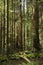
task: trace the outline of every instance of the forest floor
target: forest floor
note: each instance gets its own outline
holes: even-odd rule
[[[9,60],[7,63],[7,65],[19,65],[23,63],[28,63],[23,59],[21,58],[17,60]],[[30,61],[33,61],[38,63],[38,65],[43,65],[43,58],[31,58]],[[1,63],[0,65],[6,65],[6,63]]]
[[[34,61],[38,63],[38,65],[43,65],[43,58],[35,58],[31,60]]]
[[[9,65],[11,64],[12,65],[18,65],[24,62],[25,63],[27,63],[25,60],[21,59],[17,60],[10,60]],[[43,65],[43,58],[35,58],[37,59],[32,59],[32,61],[34,61],[38,63],[38,65]]]
[[[28,63],[25,59],[21,58],[17,59],[8,59],[8,61],[5,61],[3,62],[4,61],[0,62],[0,65],[19,65],[23,63]],[[37,64],[35,65],[39,64],[37,65],[43,65],[43,54],[42,57],[32,57],[27,59],[31,61],[29,62],[36,62]]]

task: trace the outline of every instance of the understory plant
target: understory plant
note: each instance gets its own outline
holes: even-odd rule
[[[19,65],[38,65],[38,63],[34,62],[28,63],[24,63],[24,62],[21,64]]]

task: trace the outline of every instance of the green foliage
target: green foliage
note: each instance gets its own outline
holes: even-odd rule
[[[12,59],[16,59],[16,60],[20,58],[19,53],[17,53],[9,55],[9,58]]]
[[[2,56],[0,56],[0,62],[7,61],[8,61],[8,59],[6,55]]]
[[[32,58],[39,57],[43,57],[43,54],[41,53],[37,54],[39,53],[32,53],[32,52],[27,54],[23,52],[19,52],[19,53],[10,54],[9,57],[11,59],[20,59],[22,55],[23,58],[24,56],[28,58]]]
[[[26,57],[32,58],[39,57],[43,57],[43,53],[38,53],[40,54],[36,53],[31,53],[26,55],[28,56]]]
[[[34,53],[29,53],[31,54],[27,54],[27,57],[31,57],[29,58],[35,57]]]
[[[34,62],[30,62],[32,63],[23,63],[19,65],[38,65],[38,63]]]

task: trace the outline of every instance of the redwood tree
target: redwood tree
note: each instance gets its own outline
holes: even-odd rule
[[[40,48],[39,35],[39,10],[37,4],[37,0],[33,0],[33,24],[34,34],[33,43],[33,47],[34,47],[36,52],[39,52],[41,48]]]

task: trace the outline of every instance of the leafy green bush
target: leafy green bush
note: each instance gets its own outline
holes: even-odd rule
[[[32,54],[27,54],[27,57],[31,57],[29,58],[35,57],[34,53],[30,53]]]
[[[10,57],[8,58],[13,59],[19,59],[20,58],[18,53],[16,53],[8,56]]]
[[[4,56],[0,56],[0,60],[4,60],[2,61],[7,60],[8,60],[7,56],[5,54]]]

